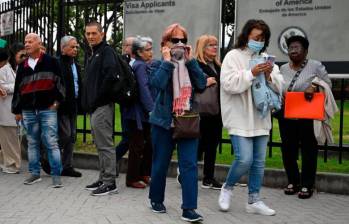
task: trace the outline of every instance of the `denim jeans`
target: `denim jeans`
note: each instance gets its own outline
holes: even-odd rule
[[[178,157],[179,169],[181,177],[182,197],[183,202],[181,208],[184,209],[197,209],[198,185],[197,156],[198,139],[182,139],[175,142],[172,137],[172,132],[156,125],[152,125],[151,131],[153,148],[153,156],[149,197],[152,202],[162,203],[164,200],[166,181],[166,177],[173,150],[176,142],[178,146]]]
[[[40,176],[40,143],[43,143],[47,151],[48,159],[50,164],[52,176],[60,176],[62,168],[60,151],[58,144],[58,132],[57,111],[53,110],[23,110],[23,120],[27,133],[28,146],[28,150],[29,172],[33,175]]]
[[[268,140],[268,136],[243,137],[239,136],[231,135],[231,139],[233,146],[235,155],[235,159],[229,171],[228,175],[226,179],[225,188],[232,188],[239,180],[242,176],[248,173],[248,185],[249,193],[250,197],[254,202],[259,200],[259,193],[263,179],[264,173],[266,150]]]

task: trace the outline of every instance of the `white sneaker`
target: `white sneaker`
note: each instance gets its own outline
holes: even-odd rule
[[[247,204],[246,207],[246,212],[249,213],[264,215],[268,216],[272,216],[276,214],[276,211],[270,208],[261,201],[259,201],[252,204]]]
[[[230,205],[231,198],[233,194],[232,191],[232,190],[227,189],[223,187],[221,189],[218,202],[219,206],[221,211],[227,211],[229,209]]]
[[[2,167],[2,171],[3,173],[12,174],[18,174],[19,172],[19,170],[12,168],[8,168],[4,167],[3,169]]]

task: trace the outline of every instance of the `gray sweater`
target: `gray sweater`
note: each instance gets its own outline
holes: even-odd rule
[[[293,87],[292,91],[301,92],[302,92],[310,85],[311,85],[313,79],[316,77],[326,82],[329,86],[330,87],[332,86],[331,81],[326,70],[325,66],[320,62],[315,60],[309,59],[308,62],[300,74]],[[282,75],[284,79],[285,83],[283,86],[283,95],[284,95],[288,88],[296,72],[295,70],[291,69],[290,65],[291,64],[287,63],[280,67],[280,72]]]

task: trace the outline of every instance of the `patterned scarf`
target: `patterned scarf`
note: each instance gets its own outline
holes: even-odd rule
[[[173,111],[176,115],[180,115],[184,114],[185,111],[190,111],[190,100],[192,92],[192,87],[190,79],[188,70],[185,64],[184,53],[184,49],[182,48],[178,48],[174,50],[173,54],[172,61],[175,67],[172,78],[173,84]]]

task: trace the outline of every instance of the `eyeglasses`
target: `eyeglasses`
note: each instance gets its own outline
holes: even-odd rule
[[[299,51],[303,49],[303,47],[301,46],[292,46],[288,48],[289,53],[291,51]]]
[[[179,43],[180,42],[184,44],[187,44],[187,40],[188,42],[187,38],[171,38],[170,41],[175,44]]]
[[[217,48],[219,46],[216,44],[210,44],[205,46],[207,47],[205,48]]]

